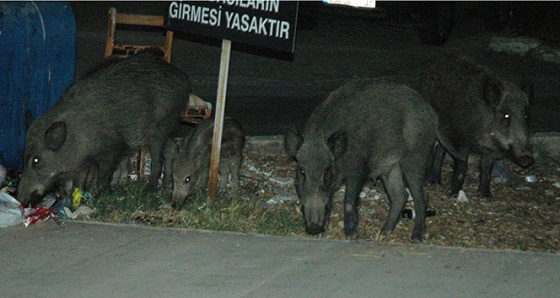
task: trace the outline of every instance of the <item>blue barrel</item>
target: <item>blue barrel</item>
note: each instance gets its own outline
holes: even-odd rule
[[[21,169],[23,165],[22,154],[25,144],[26,129],[25,124],[25,114],[29,109],[35,118],[43,114],[53,106],[67,86],[73,82],[75,75],[76,43],[76,25],[74,15],[69,2],[16,1],[14,2],[0,2],[0,153],[3,157],[3,164],[6,168],[15,169]]]

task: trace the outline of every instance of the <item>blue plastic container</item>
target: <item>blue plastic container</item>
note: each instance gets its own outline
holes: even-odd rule
[[[25,144],[26,129],[25,124],[25,112],[30,110],[35,118],[43,114],[53,106],[67,86],[73,82],[75,75],[76,43],[76,25],[74,15],[69,2],[47,2],[17,1],[15,2],[0,2],[0,152],[3,157],[3,163],[6,168],[19,169],[23,167],[22,154]]]

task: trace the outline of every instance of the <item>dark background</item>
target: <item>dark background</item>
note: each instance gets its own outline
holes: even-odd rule
[[[301,127],[317,104],[332,91],[349,80],[355,78],[377,80],[381,78],[415,86],[419,71],[444,51],[458,51],[512,80],[530,79],[535,87],[535,99],[531,106],[529,123],[531,132],[560,131],[560,124],[557,119],[560,70],[559,65],[542,61],[530,55],[519,56],[489,51],[488,46],[493,36],[514,37],[527,36],[541,39],[543,43],[555,48],[559,39],[560,28],[555,17],[560,5],[555,2],[455,2],[454,22],[449,40],[440,46],[428,45],[420,39],[419,29],[426,25],[429,15],[446,3],[439,2],[377,2],[378,9],[370,10],[326,5],[317,1],[305,1],[300,3],[296,38],[295,53],[291,54],[234,43],[231,57],[225,116],[233,116],[241,122],[249,135],[281,135],[289,127]],[[103,59],[107,25],[107,11],[110,6],[123,13],[166,14],[169,2],[71,2],[77,25],[77,73],[80,74]],[[207,101],[215,103],[222,41],[189,34],[176,33],[172,63],[183,69],[192,77],[194,93]],[[125,42],[156,43],[162,40],[164,34],[147,29],[138,31],[124,30],[118,32],[117,38]]]

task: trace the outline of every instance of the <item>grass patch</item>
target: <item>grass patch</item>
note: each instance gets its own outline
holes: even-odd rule
[[[219,194],[214,206],[207,206],[207,193],[200,193],[185,202],[184,206],[180,211],[170,207],[171,191],[160,191],[156,193],[145,192],[146,181],[132,181],[116,187],[111,194],[101,194],[96,197],[92,205],[97,210],[91,217],[96,220],[107,222],[132,223],[163,227],[170,227],[227,231],[235,231],[247,233],[256,233],[285,236],[294,236],[304,234],[304,225],[302,217],[297,211],[297,204],[292,202],[281,204],[269,205],[258,199],[244,198],[236,195],[229,197]]]
[[[145,189],[147,182],[143,181],[132,181],[127,183],[115,186],[111,193],[102,193],[96,196],[92,204],[97,210],[92,217],[99,220],[108,220],[114,222],[126,221],[127,214],[133,214],[137,212],[151,212],[159,209],[161,205],[168,201],[171,195],[166,193],[154,193],[146,192]]]

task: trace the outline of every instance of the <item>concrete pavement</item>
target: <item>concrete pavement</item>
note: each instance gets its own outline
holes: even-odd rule
[[[318,239],[299,239],[235,233],[156,228],[128,225],[103,224],[69,221],[62,227],[49,220],[29,227],[18,226],[0,229],[0,250],[2,258],[0,273],[0,286],[3,297],[275,297],[552,297],[560,291],[560,255],[523,252],[454,248],[419,245],[401,245],[364,241],[338,241]]]

